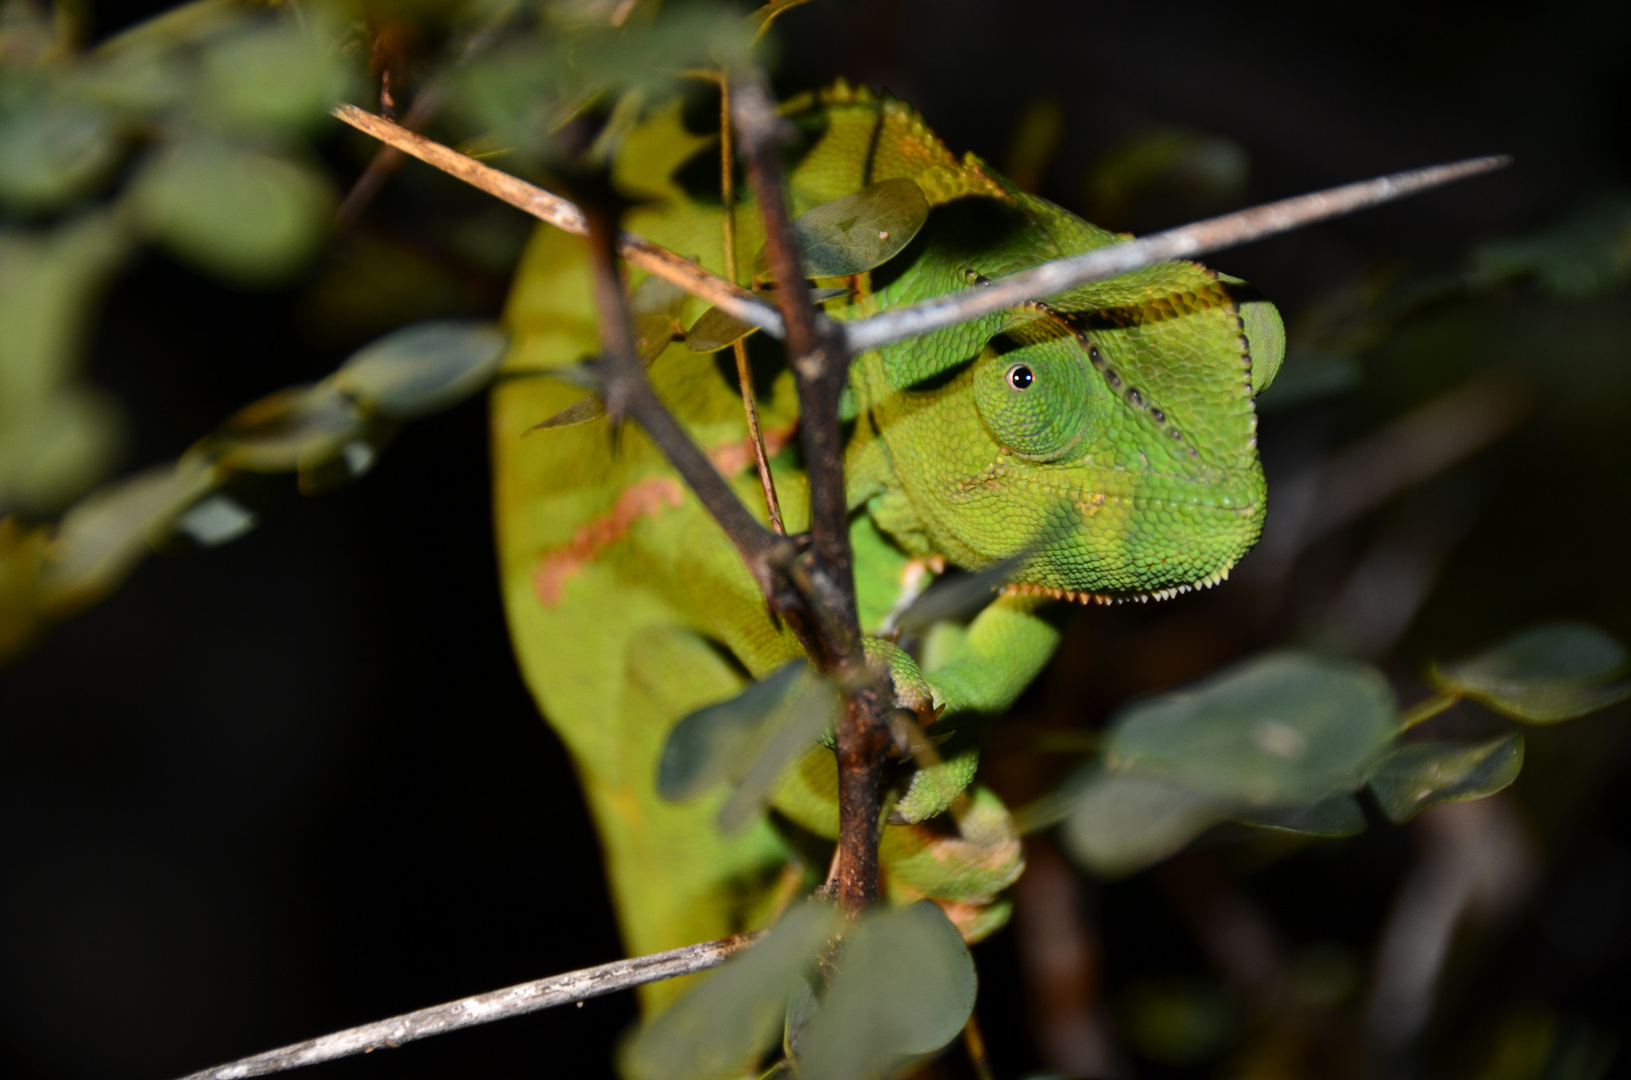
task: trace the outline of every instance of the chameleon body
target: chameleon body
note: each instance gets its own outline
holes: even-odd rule
[[[915,657],[878,638],[870,646],[890,663],[901,702],[937,718],[945,764],[905,777],[879,849],[885,890],[895,902],[933,896],[971,940],[1001,924],[1006,912],[998,895],[1021,871],[1020,847],[1007,813],[986,789],[955,800],[973,775],[976,721],[1004,711],[1045,664],[1058,641],[1048,602],[1161,597],[1219,581],[1259,535],[1265,492],[1255,449],[1253,399],[1280,360],[1279,318],[1266,303],[1243,303],[1241,285],[1194,263],[1168,263],[858,356],[846,399],[846,472],[863,630],[878,636],[901,601],[942,565],[975,569],[1025,555],[1008,589],[968,623],[934,626]],[[596,321],[582,241],[544,227],[533,237],[506,314],[515,343],[493,400],[497,525],[507,612],[522,669],[544,713],[571,751],[599,829],[626,946],[635,955],[718,937],[766,921],[780,902],[826,870],[792,854],[837,833],[832,753],[815,746],[788,771],[775,796],[778,824],[762,817],[739,835],[723,835],[713,821],[726,792],[681,805],[661,801],[654,784],[662,744],[678,720],[802,654],[791,634],[768,618],[761,595],[723,534],[640,430],[597,421],[522,435],[585,394],[550,372],[596,354]],[[826,305],[841,320],[961,289],[1067,254],[1116,242],[1118,238],[1014,187],[973,156],[956,159],[905,104],[841,84],[783,107],[805,138],[788,176],[795,214],[894,176],[915,180],[933,208],[921,234],[891,262],[847,282],[853,293]],[[614,179],[640,201],[626,227],[723,273],[721,206],[681,182],[718,150],[717,137],[687,132],[676,105],[635,129],[620,154]],[[673,341],[654,359],[649,374],[659,393],[755,513],[764,514],[733,367]],[[759,409],[789,532],[806,527],[806,485],[796,448],[797,403],[790,374],[774,361],[759,373]],[[763,242],[754,206],[737,210],[738,266],[749,267]],[[646,1006],[659,1007],[681,988],[669,982],[646,988]],[[691,326],[704,306],[687,298],[677,324]]]

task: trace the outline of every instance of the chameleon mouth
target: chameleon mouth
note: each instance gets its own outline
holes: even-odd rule
[[[1125,603],[1145,603],[1172,599],[1182,594],[1211,588],[1226,581],[1234,564],[1230,563],[1206,578],[1195,582],[1142,593],[1120,594],[1101,594],[1026,583],[1011,583],[1001,588],[1002,595],[1033,596],[1087,605],[1117,605]]]

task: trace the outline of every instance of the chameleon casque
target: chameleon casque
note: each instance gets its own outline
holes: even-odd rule
[[[1056,603],[1157,599],[1218,582],[1258,537],[1266,506],[1252,398],[1272,379],[1284,349],[1278,314],[1238,282],[1191,262],[1152,267],[856,357],[848,390],[845,461],[862,629],[878,636],[896,606],[943,566],[976,569],[1025,554],[1007,589],[968,623],[933,626],[915,657],[881,640],[902,704],[943,708],[931,727],[945,764],[902,776],[880,846],[882,888],[893,903],[933,897],[971,941],[1002,925],[1008,910],[999,895],[1023,869],[1018,835],[998,799],[972,781],[979,721],[1003,712],[1039,672],[1057,644]],[[776,626],[731,544],[643,433],[631,424],[613,434],[606,419],[522,435],[586,393],[549,373],[597,353],[596,318],[582,240],[543,226],[530,243],[506,315],[515,342],[492,400],[497,526],[507,613],[522,669],[543,713],[570,749],[597,823],[626,947],[632,956],[710,939],[770,921],[779,905],[822,878],[818,841],[837,836],[833,753],[815,745],[787,771],[775,792],[774,811],[733,836],[715,826],[724,789],[687,804],[660,800],[654,780],[665,739],[679,720],[803,654],[790,632]],[[833,318],[852,318],[959,289],[1120,239],[1014,186],[972,155],[956,159],[908,106],[842,82],[782,107],[803,138],[788,167],[795,214],[895,176],[915,180],[933,209],[912,245],[825,304]],[[638,202],[625,227],[723,273],[718,136],[687,131],[676,103],[632,131],[615,166],[615,182]],[[673,340],[651,363],[652,384],[750,508],[765,515],[732,365]],[[807,484],[797,451],[797,396],[776,346],[754,340],[762,424],[789,533],[805,528]],[[737,265],[750,268],[763,240],[754,206],[738,208]],[[670,330],[692,325],[706,305],[676,298]],[[664,1006],[684,981],[645,986],[647,1011]],[[710,198],[690,173],[712,175]]]

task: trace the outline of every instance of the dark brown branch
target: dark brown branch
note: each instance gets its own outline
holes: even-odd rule
[[[581,210],[573,203],[354,106],[342,103],[330,111],[339,119],[396,148],[571,234],[587,236],[587,225]],[[671,251],[633,234],[619,231],[616,242],[619,257],[719,307],[730,315],[780,338],[783,334],[783,317],[764,300]]]
[[[537,980],[415,1011],[276,1049],[187,1075],[181,1080],[243,1080],[385,1048],[393,1048],[412,1041],[583,1000],[650,983],[715,968],[763,935],[760,931],[615,962]]]
[[[839,854],[832,884],[841,908],[856,915],[877,900],[877,855],[882,769],[890,743],[886,719],[892,700],[888,680],[869,671],[862,651],[855,597],[838,403],[846,382],[850,356],[841,330],[812,306],[791,223],[777,150],[781,120],[762,79],[754,73],[735,79],[734,120],[765,226],[767,262],[778,284],[777,295],[786,327],[787,349],[800,397],[800,434],[808,474],[811,505],[811,548],[805,559],[820,604],[831,616],[829,648],[845,692],[845,713],[836,733],[840,812]]]
[[[601,340],[603,381],[608,412],[615,420],[628,416],[639,422],[726,533],[773,606],[783,591],[776,567],[789,559],[789,553],[778,553],[780,548],[791,543],[764,528],[750,515],[726,481],[657,396],[646,377],[643,364],[637,353],[623,283],[617,267],[619,233],[612,215],[599,207],[589,206],[585,215],[590,258]]]

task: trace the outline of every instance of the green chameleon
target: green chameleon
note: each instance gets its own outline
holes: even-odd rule
[[[1284,349],[1278,314],[1237,282],[1191,262],[1164,264],[858,356],[848,391],[846,465],[860,613],[874,655],[889,660],[900,703],[929,721],[942,763],[914,771],[904,764],[880,847],[882,888],[893,903],[933,897],[970,941],[1000,927],[1008,911],[1000,896],[1024,865],[1009,814],[973,777],[979,722],[1004,711],[1045,665],[1058,641],[1052,603],[1156,599],[1219,582],[1260,534],[1266,492],[1255,446],[1254,395],[1272,379]],[[582,241],[546,227],[533,238],[506,312],[515,343],[493,400],[497,527],[508,619],[523,672],[545,715],[571,751],[600,832],[621,928],[631,956],[703,941],[767,922],[780,905],[821,879],[820,844],[837,836],[833,754],[815,745],[781,779],[769,814],[732,836],[714,824],[725,790],[685,804],[662,801],[654,783],[664,741],[679,720],[803,654],[791,634],[768,618],[762,597],[728,540],[641,431],[600,420],[523,434],[584,397],[584,390],[547,374],[597,353],[596,322]],[[1120,239],[1015,187],[971,154],[959,161],[903,103],[842,84],[783,106],[804,139],[788,177],[795,214],[893,177],[914,180],[933,209],[916,240],[825,307],[844,320],[953,291]],[[748,506],[764,513],[733,366],[672,340],[703,313],[702,302],[669,295],[630,273],[631,295],[654,386]],[[687,132],[676,104],[628,136],[614,178],[638,202],[625,227],[724,272],[717,137]],[[1010,585],[971,621],[932,626],[915,657],[886,640],[892,613],[946,566],[976,569],[1020,557]],[[762,426],[789,532],[805,528],[806,484],[795,441],[797,405],[790,373],[774,360],[757,368]],[[738,266],[750,267],[763,241],[754,207],[738,210]],[[659,1008],[684,988],[671,983],[645,987],[647,1008]]]

